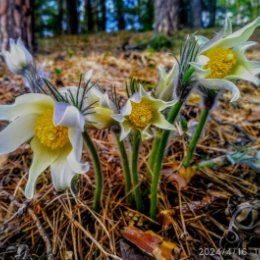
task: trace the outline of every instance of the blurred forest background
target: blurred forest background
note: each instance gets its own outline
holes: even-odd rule
[[[71,35],[92,33],[97,32],[112,32],[124,30],[131,31],[149,31],[153,30],[157,33],[163,33],[172,36],[175,32],[184,28],[209,28],[221,26],[226,15],[232,16],[234,26],[241,26],[258,16],[260,12],[260,7],[259,0],[0,0],[0,42],[2,50],[7,48],[8,44],[8,38],[13,38],[22,37],[28,47],[32,50],[35,45],[35,39],[41,37],[50,37],[67,34]]]

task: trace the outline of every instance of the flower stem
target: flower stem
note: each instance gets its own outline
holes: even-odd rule
[[[127,194],[130,192],[131,188],[131,174],[129,165],[128,156],[126,151],[125,146],[123,141],[120,141],[120,138],[118,134],[115,134],[116,139],[120,155],[121,163],[122,163],[124,176],[125,182],[125,193]],[[129,200],[129,197],[128,198]]]
[[[185,168],[189,167],[192,156],[196,148],[198,142],[203,130],[204,126],[206,123],[209,113],[210,110],[206,108],[205,107],[202,111],[196,130],[189,145],[187,153],[183,161],[183,165]]]
[[[158,136],[156,136],[153,142],[152,147],[151,154],[150,152],[149,158],[147,170],[147,176],[149,180],[152,178],[153,168],[155,163],[155,159],[158,151],[158,148],[160,144],[161,138]]]
[[[134,189],[134,196],[137,210],[140,211],[141,211],[142,207],[141,198],[141,194],[139,185],[138,174],[138,158],[139,150],[141,142],[141,137],[139,132],[137,131],[136,130],[133,134],[132,149],[132,183],[135,188]]]
[[[98,211],[99,210],[102,193],[102,188],[103,184],[102,175],[101,165],[98,154],[92,141],[90,137],[87,132],[88,131],[84,131],[83,135],[84,141],[85,142],[87,146],[94,164],[95,174],[96,187],[94,195],[93,209],[94,211]]]
[[[154,220],[156,219],[157,201],[158,184],[159,182],[160,176],[160,172],[162,165],[163,159],[169,136],[171,131],[165,129],[162,133],[159,146],[155,143],[153,144],[157,146],[157,152],[155,157],[153,171],[153,175],[151,189],[151,196],[150,213],[150,217]],[[179,100],[174,104],[174,105],[169,112],[167,119],[169,122],[173,124],[180,110],[183,103],[183,101]]]

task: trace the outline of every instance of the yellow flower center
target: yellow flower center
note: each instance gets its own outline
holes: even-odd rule
[[[142,129],[146,127],[151,121],[153,118],[153,108],[149,101],[143,100],[142,99],[140,103],[136,103],[132,101],[131,100],[132,109],[131,113],[128,118],[131,123],[137,128],[141,128]]]
[[[56,149],[62,148],[67,144],[69,140],[68,137],[68,130],[66,127],[60,126],[54,126],[53,123],[53,111],[49,110],[47,110],[47,111],[38,117],[35,128],[35,134],[38,138],[41,144],[53,150]]]
[[[237,63],[237,60],[235,52],[231,49],[225,48],[217,48],[209,51],[205,54],[209,59],[208,63],[204,66],[204,69],[210,69],[211,71],[207,78],[223,78],[229,74]]]

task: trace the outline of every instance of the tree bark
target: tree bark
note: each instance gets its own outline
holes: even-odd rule
[[[58,24],[58,33],[61,34],[63,33],[63,25],[62,27],[63,21],[63,0],[57,0],[58,8],[57,22]]]
[[[118,28],[119,30],[123,30],[125,29],[125,25],[124,10],[124,4],[123,0],[117,0],[115,1],[116,7],[117,20]]]
[[[93,32],[94,30],[94,26],[93,11],[92,0],[85,0],[85,11],[87,19],[87,29],[89,32]]]
[[[179,27],[181,28],[185,27],[190,27],[192,26],[191,7],[191,1],[189,0],[180,0],[179,13]]]
[[[32,18],[32,4],[30,0],[1,0],[0,3],[0,50],[3,51],[8,48],[8,43],[10,38],[16,39],[20,37],[23,41],[27,48],[31,51],[33,51],[33,41]]]
[[[201,0],[192,0],[191,4],[192,14],[192,27],[197,28],[201,27],[201,14],[202,10],[201,5]]]
[[[155,0],[155,31],[158,33],[164,33],[168,35],[172,35],[174,32],[178,30],[179,26],[179,0]]]
[[[77,7],[77,0],[68,0],[66,1],[67,7],[67,18],[68,34],[77,34],[78,32],[78,27],[79,23]]]
[[[101,0],[101,4],[100,2],[101,6],[101,29],[102,31],[106,31],[106,20],[107,22],[106,15],[106,2],[105,0]]]
[[[217,4],[217,0],[214,0],[210,1],[209,9],[210,15],[209,27],[215,27],[215,22],[216,12]]]

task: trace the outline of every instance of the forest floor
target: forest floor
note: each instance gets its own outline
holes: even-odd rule
[[[101,211],[97,214],[91,210],[94,178],[92,170],[82,177],[77,195],[69,192],[58,193],[53,189],[49,172],[40,176],[37,183],[37,191],[32,201],[25,200],[24,189],[28,176],[32,152],[27,143],[8,156],[0,156],[0,260],[58,259],[65,260],[120,259],[137,260],[154,258],[123,239],[122,232],[127,225],[133,225],[144,231],[151,230],[160,236],[161,241],[168,242],[163,250],[172,250],[174,257],[169,259],[251,259],[257,255],[248,248],[259,247],[259,197],[260,175],[248,164],[241,162],[232,165],[229,161],[222,162],[221,156],[237,151],[253,155],[260,149],[260,88],[244,82],[238,82],[242,97],[234,105],[229,102],[230,94],[226,93],[222,96],[208,123],[194,156],[194,163],[220,157],[220,165],[215,168],[205,168],[198,170],[189,183],[185,184],[181,192],[177,188],[180,181],[170,177],[162,178],[159,195],[159,216],[157,224],[152,224],[146,214],[140,214],[127,204],[124,197],[124,182],[118,153],[113,135],[108,131],[91,131],[91,135],[101,157],[104,179],[104,192]],[[116,88],[121,96],[126,96],[125,85],[130,76],[139,80],[147,87],[153,88],[158,80],[157,66],[161,64],[170,69],[178,53],[180,43],[186,32],[179,33],[174,40],[173,49],[156,50],[151,47],[144,50],[133,50],[129,47],[150,40],[152,33],[139,33],[121,32],[112,34],[98,34],[86,36],[66,36],[40,40],[36,57],[38,63],[44,64],[46,71],[50,71],[50,80],[58,86],[66,86],[77,85],[81,74],[93,69],[93,79],[104,89]],[[200,97],[194,94],[189,99],[180,116],[186,119],[191,127],[189,131],[183,131],[177,122],[178,133],[171,138],[162,171],[162,176],[174,176],[178,170],[184,154],[192,127],[198,120],[200,108]],[[20,77],[13,75],[5,68],[4,64],[0,64],[0,104],[13,102],[15,97],[26,91]],[[142,147],[139,160],[139,172],[143,189],[144,205],[148,205],[146,168],[151,141],[145,141]],[[241,252],[236,251],[225,256],[218,248],[245,248],[248,254],[244,256]],[[260,49],[259,45],[247,53],[250,59],[260,60]],[[237,233],[227,234],[228,228],[235,218]],[[142,237],[137,239],[137,246],[149,233],[141,233]],[[0,129],[5,126],[7,122],[0,122]],[[87,152],[83,157],[89,160]],[[260,40],[260,34],[254,40]],[[260,259],[259,253],[255,259]]]

